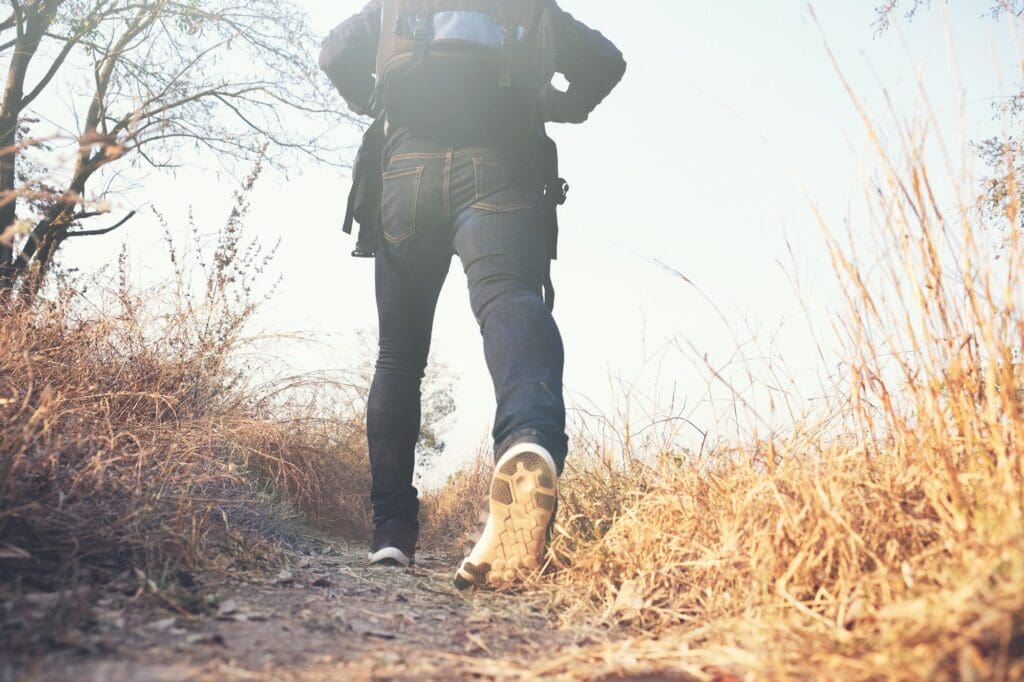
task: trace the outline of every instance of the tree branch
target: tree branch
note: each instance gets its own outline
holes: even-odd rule
[[[51,81],[65,61],[68,56],[78,42],[79,36],[69,38],[47,71],[33,90],[28,94],[22,98],[20,106],[23,109],[38,97]]]
[[[101,229],[78,231],[68,231],[66,236],[69,238],[73,237],[92,236],[97,236],[107,234],[121,227],[135,216],[137,212],[133,210],[124,218],[115,224],[109,227]],[[93,217],[101,214],[95,213],[85,213],[73,217],[73,220],[78,221],[89,217]]]

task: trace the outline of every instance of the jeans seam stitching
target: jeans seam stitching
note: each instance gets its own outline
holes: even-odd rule
[[[409,159],[438,159],[447,157],[447,153],[438,152],[436,153],[406,153],[393,155],[390,159],[391,162]]]
[[[482,157],[474,156],[473,158],[474,180],[474,199],[478,201],[481,197],[480,190],[480,166],[482,163]]]
[[[475,208],[481,210],[494,213],[511,212],[523,210],[527,210],[535,208],[536,202],[516,204],[505,206],[501,206],[484,202],[476,202],[471,204],[471,208]]]
[[[452,161],[452,151],[449,151],[447,155],[444,174],[444,194],[443,198],[445,217],[448,218],[451,216],[450,185],[450,181]]]

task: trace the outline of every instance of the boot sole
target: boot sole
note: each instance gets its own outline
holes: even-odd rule
[[[499,461],[492,479],[489,498],[489,515],[486,528],[477,546],[457,570],[454,582],[457,588],[482,587],[499,588],[508,586],[539,570],[542,562],[548,526],[554,513],[557,496],[557,470],[549,454],[541,448],[527,444],[513,449]]]

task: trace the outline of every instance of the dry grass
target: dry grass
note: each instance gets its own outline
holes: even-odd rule
[[[420,515],[422,527],[419,545],[427,550],[453,558],[461,559],[469,537],[476,529],[481,510],[485,508],[490,479],[493,467],[489,461],[489,454],[482,451],[477,453],[471,464],[450,477],[440,489],[427,492],[422,498]]]
[[[275,558],[276,544],[289,539],[289,524],[308,520],[349,537],[364,538],[369,524],[361,391],[346,383],[315,377],[276,377],[255,359],[244,330],[262,298],[257,284],[268,260],[256,244],[242,240],[241,226],[255,174],[239,194],[230,218],[217,235],[211,259],[194,224],[194,250],[169,247],[176,275],[149,293],[133,288],[124,258],[118,280],[105,295],[88,295],[63,280],[54,287],[49,300],[30,308],[13,302],[0,315],[0,345],[6,350],[0,373],[0,582],[28,589],[50,589],[69,581],[101,579],[135,567],[158,581],[178,568],[243,567]]]
[[[580,461],[563,484],[562,526],[551,556],[556,569],[543,582],[565,624],[599,621],[631,639],[567,652],[534,668],[531,672],[587,676],[649,673],[691,675],[696,679],[1024,679],[1024,392],[1021,387],[1020,354],[1024,346],[1024,242],[1020,230],[1019,201],[1013,201],[995,227],[985,223],[964,178],[943,179],[953,192],[939,196],[933,169],[959,165],[927,154],[942,145],[920,128],[901,127],[888,146],[867,114],[863,116],[880,168],[867,193],[874,225],[857,224],[843,239],[822,220],[848,309],[835,320],[848,370],[839,414],[826,415],[823,427],[722,450],[700,458],[654,453],[647,467],[605,455]],[[981,237],[990,228],[1006,234],[1006,245],[995,254]]]

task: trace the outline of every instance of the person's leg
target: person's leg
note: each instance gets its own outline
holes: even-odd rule
[[[517,443],[524,441],[540,443],[549,451],[561,472],[567,451],[562,381],[564,358],[562,340],[553,316],[544,303],[542,293],[548,261],[544,211],[534,207],[534,201],[526,190],[511,189],[488,195],[488,201],[479,201],[457,214],[454,225],[454,245],[467,275],[472,308],[481,329],[486,359],[493,381],[497,402],[493,434],[496,460]]]
[[[416,445],[421,425],[420,388],[429,351],[434,312],[444,273],[430,277],[411,277],[396,271],[388,259],[378,257],[375,275],[379,323],[379,342],[378,357],[367,405],[367,432],[372,478],[371,498],[375,524],[379,525],[390,519],[401,519],[417,527],[418,506],[417,491],[413,484]]]
[[[455,585],[461,589],[473,586],[502,587],[528,575],[541,567],[548,528],[554,516],[557,496],[557,478],[566,457],[565,410],[562,395],[563,346],[559,331],[541,295],[548,259],[545,211],[538,205],[542,199],[512,162],[502,166],[478,157],[474,162],[475,202],[455,215],[453,243],[467,274],[472,308],[480,326],[497,400],[494,433],[496,465],[489,492],[487,522],[475,546],[456,571]]]
[[[450,240],[442,211],[446,153],[430,158],[419,153],[413,159],[395,154],[384,177],[383,234],[375,265],[376,292],[379,321],[379,354],[367,404],[367,432],[372,478],[371,498],[375,524],[379,527],[391,520],[400,520],[418,529],[418,492],[413,485],[416,446],[421,424],[420,388],[428,356],[435,308],[451,259]]]

